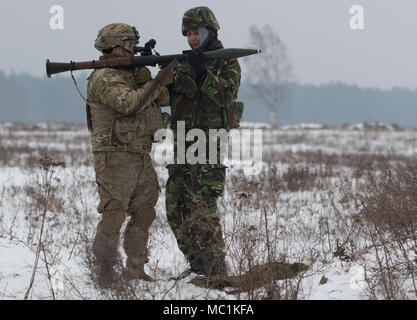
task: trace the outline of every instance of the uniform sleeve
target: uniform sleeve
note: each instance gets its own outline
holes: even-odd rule
[[[241,71],[240,66],[236,58],[230,60],[226,60],[224,65],[220,68],[218,73],[215,74],[212,70],[208,68],[206,78],[200,89],[202,93],[206,95],[215,103],[220,106],[224,106],[231,102],[231,101],[236,100],[240,84],[241,76]]]
[[[102,76],[98,78],[95,84],[96,91],[101,103],[102,103],[112,108],[118,112],[124,114],[128,114],[135,110],[141,100],[146,94],[154,82],[153,80],[147,82],[140,88],[135,90],[129,85],[117,71],[118,70],[110,70],[105,72]],[[145,105],[146,106],[152,103],[160,94],[162,90],[162,88],[159,84],[147,101]]]

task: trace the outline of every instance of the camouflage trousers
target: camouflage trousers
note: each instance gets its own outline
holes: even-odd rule
[[[224,249],[225,245],[222,234],[220,219],[217,213],[217,198],[222,195],[224,189],[225,173],[225,165],[204,165],[198,164],[192,165],[186,164],[182,165],[174,164],[168,166],[169,176],[166,187],[166,206],[168,222],[177,240],[180,249],[190,263],[192,271],[208,275],[225,274],[226,270]]]
[[[94,156],[94,166],[99,192],[100,202],[97,211],[102,214],[102,218],[98,225],[93,245],[93,251],[98,265],[112,268],[116,261],[120,235],[120,230],[127,216],[131,216],[125,230],[123,247],[128,257],[127,265],[136,265],[141,269],[146,262],[148,254],[147,245],[150,227],[156,216],[154,207],[158,199],[159,193],[159,187],[156,173],[152,166],[150,156],[137,153],[119,152],[96,152]]]

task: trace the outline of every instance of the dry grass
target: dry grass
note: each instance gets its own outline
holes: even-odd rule
[[[361,209],[360,214],[362,235],[368,239],[369,247],[369,253],[362,261],[366,269],[366,280],[368,285],[367,292],[372,299],[387,299],[391,300],[404,299],[417,299],[417,172],[417,167],[413,164],[391,169],[386,169],[379,178],[369,177],[367,181],[367,192],[359,196],[361,203]]]
[[[310,294],[305,282],[322,274],[325,268],[336,261],[346,270],[353,264],[364,266],[366,285],[365,292],[370,299],[416,299],[417,253],[417,169],[415,165],[415,155],[391,149],[410,144],[417,135],[416,131],[397,128],[391,132],[378,128],[368,128],[362,131],[343,128],[326,128],[320,131],[265,130],[264,168],[258,176],[246,176],[240,170],[229,170],[224,195],[218,202],[227,249],[227,260],[230,275],[242,275],[259,264],[278,262],[290,263],[301,262],[310,266],[309,270],[297,274],[294,278],[272,281],[262,288],[247,288],[234,294],[241,299],[308,299]],[[45,256],[40,258],[48,262],[51,268],[59,264],[59,254],[62,249],[71,252],[70,259],[82,259],[85,271],[91,275],[85,286],[96,288],[97,296],[84,293],[72,279],[66,279],[65,291],[60,297],[123,299],[163,299],[175,297],[179,281],[169,282],[162,285],[126,282],[122,279],[124,255],[115,269],[120,279],[113,290],[99,291],[96,283],[94,265],[89,253],[99,215],[95,212],[96,188],[94,179],[79,168],[93,169],[89,137],[84,127],[59,125],[51,126],[39,126],[9,125],[0,135],[0,169],[20,168],[28,178],[24,183],[13,182],[12,176],[0,189],[0,199],[16,209],[16,213],[6,215],[4,209],[0,209],[0,228],[4,235],[21,240],[33,249],[44,216],[46,225],[43,240]],[[66,173],[77,177],[69,184],[61,180],[53,185],[46,205],[39,190],[42,184],[38,159],[43,151],[67,163]],[[156,233],[150,239],[151,249],[166,245],[164,236],[170,233],[166,220],[158,217],[151,229]],[[161,268],[157,259],[147,267],[154,274],[160,274],[162,279],[173,275]],[[384,146],[378,143],[380,134],[386,134],[388,139],[398,139],[398,143]],[[350,148],[340,145],[340,139],[347,136],[346,141],[362,140]],[[225,298],[221,294],[209,289],[206,298]],[[164,178],[159,175],[160,184],[164,186]],[[273,145],[285,146],[276,150]],[[180,275],[185,270],[177,270]],[[44,208],[48,214],[43,216]]]

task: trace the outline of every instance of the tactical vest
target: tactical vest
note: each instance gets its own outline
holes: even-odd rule
[[[92,100],[90,96],[87,100],[87,120],[92,142],[92,152],[115,151],[146,153],[151,151],[154,133],[159,129],[166,128],[169,117],[162,114],[160,106],[155,102],[151,103],[139,112],[133,115],[127,116],[102,103]]]
[[[217,105],[206,96],[198,91],[196,97],[190,98],[182,96],[180,101],[174,101],[172,108],[173,115],[172,119],[174,128],[177,121],[185,121],[186,129],[199,128],[204,130],[213,129],[219,129],[223,128],[227,130],[235,128],[239,128],[240,121],[242,117],[244,107],[244,103],[239,101],[233,101],[223,106]],[[217,64],[221,61],[214,61],[207,64],[207,68],[211,69],[215,73],[221,70],[221,67]]]

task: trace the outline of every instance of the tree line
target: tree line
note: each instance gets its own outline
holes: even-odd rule
[[[335,83],[317,86],[313,85],[301,85],[291,82],[287,87],[287,96],[277,115],[279,125],[293,124],[305,122],[312,122],[333,125],[348,123],[357,123],[369,121],[379,121],[407,127],[417,127],[417,91],[400,88],[394,88],[390,90],[383,90],[372,88],[362,88],[341,83]],[[79,95],[70,76],[57,76],[52,80],[45,77],[37,77],[27,74],[12,74],[8,75],[0,71],[0,122],[52,122],[85,123],[85,103]],[[239,92],[239,99],[245,102],[243,121],[254,121],[269,122],[271,116],[267,105],[253,95],[249,84],[243,83]],[[81,91],[85,95],[88,73],[78,73],[77,82]]]

